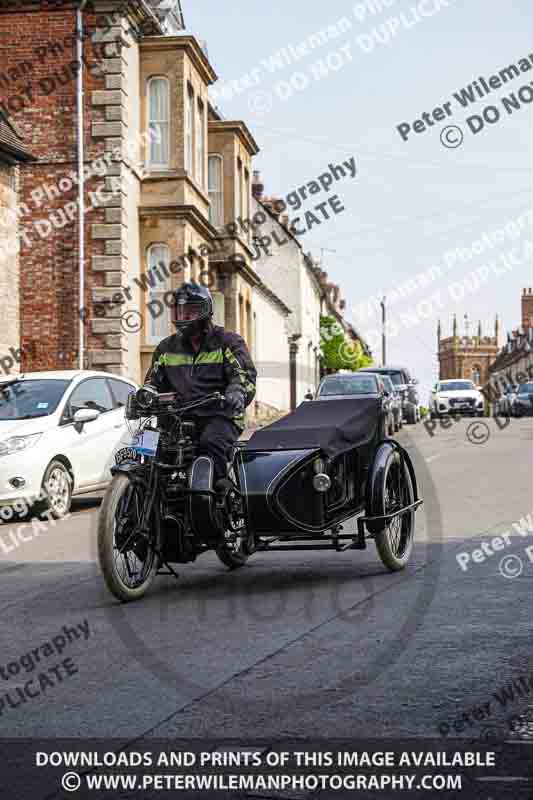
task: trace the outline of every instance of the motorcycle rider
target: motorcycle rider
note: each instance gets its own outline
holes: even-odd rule
[[[245,421],[244,412],[255,396],[257,373],[245,342],[241,336],[213,324],[213,301],[209,289],[190,280],[174,291],[171,318],[177,332],[161,341],[154,352],[151,366],[146,375],[145,385],[162,392],[176,392],[179,400],[185,404],[217,391],[225,395],[225,404],[214,411],[213,406],[200,407],[194,410],[194,418],[199,428],[198,454],[213,458],[215,488],[223,488],[227,470],[227,460],[230,449],[244,429]]]

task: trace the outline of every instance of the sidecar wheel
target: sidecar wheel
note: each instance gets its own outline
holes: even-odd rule
[[[391,449],[386,452],[384,445],[374,477],[371,495],[371,514],[375,516],[383,516],[414,502],[414,488],[409,470],[397,451]],[[367,526],[373,534],[379,555],[384,565],[391,571],[401,570],[408,564],[412,550],[415,527],[415,512],[411,511],[399,517],[392,518],[388,523],[371,523]]]
[[[156,551],[159,547],[159,532],[154,522],[150,540],[145,540],[134,534],[134,526],[140,515],[143,501],[143,495],[139,486],[134,484],[123,473],[114,476],[105,494],[98,518],[98,554],[99,564],[106,584],[111,593],[122,602],[134,601],[144,596],[150,587],[156,575],[159,561]]]

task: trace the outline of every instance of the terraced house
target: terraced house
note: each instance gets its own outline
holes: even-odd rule
[[[208,101],[208,89],[218,79],[203,45],[186,31],[179,0],[57,2],[27,1],[0,14],[0,57],[11,64],[9,86],[2,85],[0,102],[13,113],[37,159],[24,173],[21,189],[22,256],[26,265],[21,284],[21,333],[32,354],[24,364],[25,370],[83,366],[114,371],[141,380],[157,342],[171,331],[168,307],[170,290],[189,277],[208,283],[215,298],[216,320],[241,334],[254,351],[253,290],[260,282],[253,265],[252,228],[233,221],[250,216],[252,159],[260,149],[243,121],[224,120]]]

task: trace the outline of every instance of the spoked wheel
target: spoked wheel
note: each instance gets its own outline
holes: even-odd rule
[[[98,553],[100,566],[107,586],[114,596],[124,602],[139,599],[147,592],[153,581],[157,571],[159,559],[157,553],[160,537],[156,522],[151,520],[148,536],[138,529],[144,500],[144,495],[140,487],[132,482],[124,475],[119,474],[112,479],[104,498],[98,520]]]
[[[384,517],[414,502],[414,489],[408,466],[402,458],[399,451],[385,442],[377,452],[372,469],[366,511],[367,517]],[[415,511],[411,510],[386,522],[380,520],[367,522],[367,529],[374,537],[377,549],[381,559],[385,566],[392,571],[403,569],[408,563],[412,550],[415,525]]]
[[[382,561],[392,571],[403,569],[409,561],[413,543],[415,520],[415,514],[412,510],[400,516],[392,518],[386,525],[383,531],[375,535],[376,546]],[[383,501],[384,515],[393,513],[414,502],[414,496],[411,478],[408,468],[401,462],[400,455],[396,452],[391,457],[384,480],[384,494]]]

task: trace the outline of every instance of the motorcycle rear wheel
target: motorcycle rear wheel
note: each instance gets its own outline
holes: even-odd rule
[[[159,527],[155,519],[151,527],[149,540],[135,534],[134,528],[139,519],[144,498],[139,486],[134,485],[123,473],[114,476],[105,494],[98,518],[98,557],[101,570],[106,584],[111,593],[122,602],[130,602],[142,598],[150,588],[158,569],[159,558],[156,551],[160,551],[160,540]],[[117,543],[117,533],[120,539]]]

